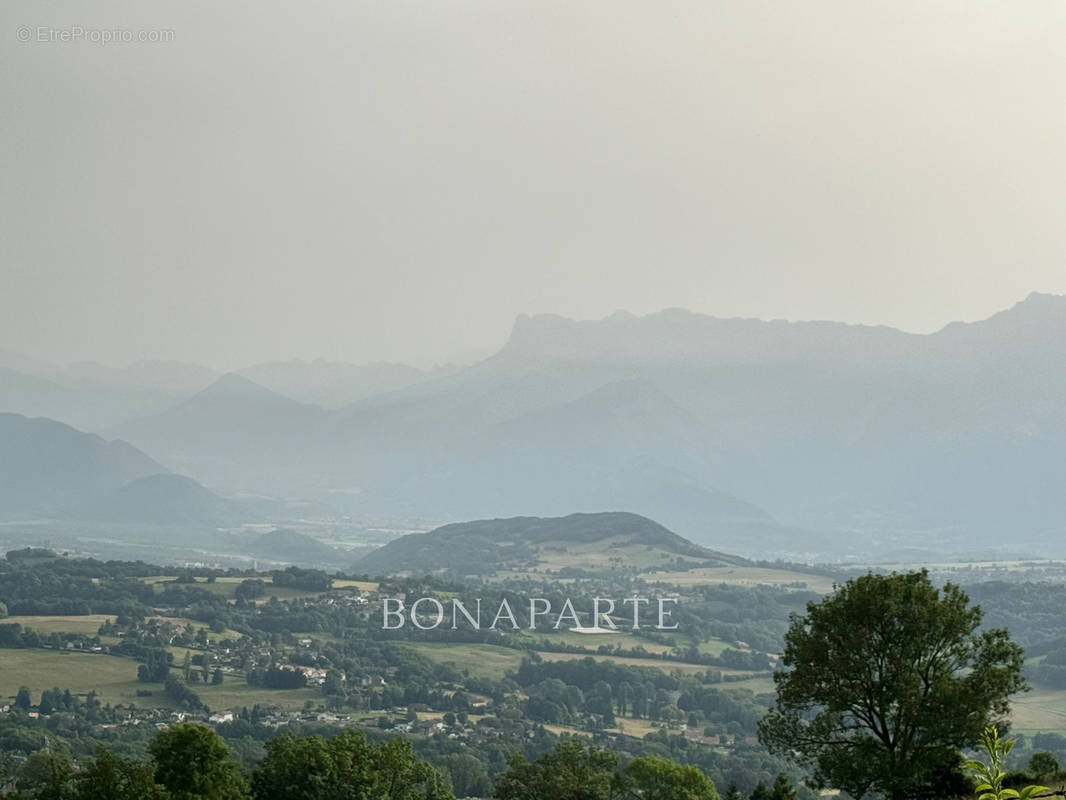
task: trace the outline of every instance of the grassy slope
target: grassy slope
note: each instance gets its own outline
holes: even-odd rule
[[[1030,692],[1012,697],[1012,730],[1016,733],[1031,734],[1041,732],[1051,732],[1066,735],[1066,690],[1035,689]]]
[[[440,663],[452,662],[458,670],[468,670],[471,676],[498,679],[503,678],[507,671],[517,669],[521,661],[522,655],[521,651],[494,645],[459,643],[455,644],[437,643],[413,643],[408,645],[417,652],[435,662]]]
[[[103,702],[146,705],[159,698],[136,698],[136,689],[146,687],[136,681],[137,662],[128,659],[98,654],[30,649],[2,649],[0,653],[0,695],[12,699],[23,684],[30,689],[33,702],[36,703],[42,690],[56,687],[83,694],[95,689]]]
[[[96,614],[79,616],[12,616],[0,620],[0,624],[18,623],[24,627],[33,629],[44,634],[69,632],[94,637],[103,623],[114,619],[114,615],[106,615]]]
[[[520,663],[523,653],[518,650],[496,645],[464,643],[410,643],[410,647],[426,657],[438,663],[453,663],[458,670],[468,670],[472,676],[494,678],[502,678],[508,670],[516,669]],[[653,668],[668,673],[678,670],[685,674],[694,674],[714,670],[727,675],[747,675],[752,673],[743,670],[725,669],[653,658],[635,658],[585,653],[564,653],[540,652],[541,657],[546,661],[564,661],[592,657],[599,661],[612,661],[621,665]],[[734,686],[730,683],[721,686]]]

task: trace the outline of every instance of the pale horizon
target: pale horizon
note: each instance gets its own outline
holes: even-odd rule
[[[146,355],[133,358],[108,360],[102,357],[67,358],[42,352],[16,344],[0,343],[0,352],[44,362],[60,367],[67,367],[82,363],[95,363],[107,367],[122,369],[139,362],[175,362],[206,367],[223,374],[267,362],[343,363],[356,365],[386,363],[402,364],[428,370],[472,364],[496,353],[505,345],[516,321],[522,317],[555,316],[578,321],[599,321],[621,313],[641,318],[673,310],[722,319],[757,319],[762,321],[811,322],[830,322],[871,327],[887,327],[906,333],[921,335],[936,333],[951,324],[978,322],[1011,308],[1034,294],[1066,296],[1066,293],[1034,291],[976,317],[947,319],[924,330],[908,329],[902,326],[878,321],[821,318],[809,317],[774,317],[756,314],[719,314],[678,306],[665,307],[638,314],[629,309],[615,309],[599,316],[571,317],[551,311],[535,312],[519,312],[498,341],[479,348],[469,348],[441,358],[431,359],[415,357],[395,359],[373,358],[358,360],[311,355],[267,356],[256,361],[223,363],[187,358],[176,355]]]
[[[1066,294],[1066,104],[1051,102],[1066,71],[1066,4],[919,3],[868,6],[818,0],[799,5],[605,2],[323,3],[298,9],[265,5],[83,3],[57,0],[46,4],[6,3],[0,10],[5,107],[0,190],[0,346],[62,361],[178,359],[225,369],[277,358],[428,364],[470,360],[503,343],[517,314],[551,313],[583,319],[680,307],[715,316],[834,320],[929,332],[951,321],[982,319],[1035,291]],[[154,34],[159,41],[59,41],[72,28]]]

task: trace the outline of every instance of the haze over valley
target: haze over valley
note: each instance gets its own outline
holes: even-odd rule
[[[911,334],[887,327],[712,317],[675,309],[639,317],[621,312],[600,320],[576,321],[553,315],[521,316],[499,351],[476,363],[427,371],[403,365],[292,361],[265,363],[227,373],[180,362],[138,362],[124,368],[84,363],[60,366],[5,352],[0,358],[0,421],[5,477],[0,494],[1,538],[75,536],[75,525],[117,524],[144,544],[152,525],[196,530],[293,529],[344,549],[375,547],[388,537],[453,521],[624,510],[648,517],[701,546],[747,557],[807,561],[930,561],[979,555],[1065,557],[1061,472],[1066,442],[1066,297],[1036,293],[986,320],[948,325],[933,334]]]

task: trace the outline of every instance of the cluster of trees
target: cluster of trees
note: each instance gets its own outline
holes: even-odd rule
[[[719,800],[713,782],[698,768],[651,756],[636,758],[620,769],[618,756],[612,751],[595,746],[580,739],[563,739],[551,751],[530,762],[519,755],[512,757],[507,771],[497,780],[494,797],[504,800],[660,800]]]
[[[147,649],[144,654],[144,662],[138,666],[137,675],[138,681],[146,683],[150,682],[155,683],[163,682],[167,679],[173,657],[170,652],[162,649]]]
[[[1026,675],[1034,684],[1051,689],[1061,689],[1066,688],[1066,638],[1049,642],[1041,646],[1037,646],[1027,651],[1027,655],[1038,656],[1043,656],[1038,663],[1027,665],[1026,670]]]
[[[1066,604],[1066,582],[1027,582],[985,581],[967,586],[967,593],[975,603],[985,609],[986,621],[989,627],[1007,628],[1015,640],[1026,649],[1028,656],[1038,656],[1055,649],[1066,647],[1066,616],[1061,613]]]
[[[0,593],[11,615],[88,614],[148,613],[153,592],[152,587],[136,579],[151,574],[148,565],[138,562],[103,562],[92,559],[72,559],[57,557],[53,552],[34,549],[32,556],[27,556],[25,550],[8,552],[6,559],[0,559]]]
[[[294,689],[301,688],[307,685],[306,677],[303,672],[295,669],[272,665],[265,669],[252,669],[247,674],[247,681],[250,686],[259,686],[272,689]]]
[[[81,705],[79,698],[72,694],[69,689],[61,690],[57,687],[49,690],[43,690],[38,705],[38,711],[43,714],[49,714],[59,711],[76,711]],[[23,699],[16,695],[17,700]]]
[[[24,628],[20,623],[2,623],[0,627],[0,648],[33,648],[42,646],[46,640],[38,632],[30,628]]]
[[[398,739],[371,744],[361,732],[347,731],[327,740],[319,736],[299,738],[286,734],[267,742],[265,756],[250,773],[243,772],[223,740],[208,727],[183,723],[159,732],[148,746],[148,761],[126,758],[104,748],[77,771],[69,754],[62,750],[40,750],[19,769],[12,798],[44,800],[379,800],[455,800],[446,777],[415,756],[408,741]]]
[[[434,766],[450,782],[456,797],[491,797],[497,777],[511,769],[507,758],[517,752],[532,763],[555,746],[558,739],[539,726],[530,726],[516,710],[515,716],[501,710],[501,716],[484,718],[475,726],[492,734],[456,740],[443,735],[410,739],[411,746],[421,759]],[[147,737],[155,733],[153,726],[119,726],[93,734],[88,726],[71,717],[57,716],[47,720],[27,720],[23,714],[0,715],[0,748],[29,754],[31,763],[39,767],[41,756],[34,753],[63,750],[68,746],[84,769],[102,746],[117,755],[140,757],[147,744]],[[745,800],[760,780],[770,781],[780,765],[760,748],[744,748],[743,752],[726,753],[693,744],[681,736],[660,732],[642,742],[600,734],[593,736],[599,746],[617,752],[620,764],[628,764],[632,759],[647,756],[694,763],[720,787],[736,782],[745,792],[732,800]],[[216,731],[227,743],[247,775],[261,763],[270,742],[277,736],[277,729],[268,723],[269,712],[253,708],[242,711],[234,722],[218,725]],[[329,741],[337,734],[336,728],[312,723],[294,723],[290,727],[298,739],[322,733]],[[398,719],[383,721],[381,731],[366,729],[368,739],[381,742]],[[463,713],[443,715],[446,726],[469,725]],[[102,708],[95,715],[103,721],[115,719]],[[813,795],[804,790],[802,800],[814,800]],[[81,730],[83,738],[66,738]],[[0,785],[6,783],[0,768]],[[757,793],[756,800],[768,800]],[[94,743],[91,735],[102,737]]]
[[[254,578],[242,581],[235,589],[235,598],[239,601],[249,601],[265,595],[267,584],[262,579]]]
[[[656,669],[629,667],[610,662],[599,662],[591,657],[569,661],[544,662],[535,652],[524,659],[515,676],[515,682],[524,689],[528,697],[525,708],[526,715],[531,719],[548,723],[569,723],[583,715],[602,726],[614,725],[616,713],[662,720],[668,708],[673,708],[670,694],[680,686],[679,680]]]
[[[188,710],[196,710],[207,709],[197,694],[175,675],[167,675],[164,684],[164,695],[177,704],[181,708]]]
[[[791,615],[802,612],[807,602],[816,602],[820,596],[813,592],[766,586],[747,587],[721,584],[693,588],[684,603],[680,603],[674,616],[682,630],[695,640],[718,639],[728,642],[743,642],[749,649],[732,648],[734,652],[726,657],[730,663],[723,661],[721,656],[704,663],[714,663],[721,666],[737,666],[742,662],[734,661],[742,656],[752,660],[745,668],[765,668],[765,654],[779,652],[781,639],[788,628]],[[671,640],[661,634],[647,632],[648,638],[664,644],[672,644]]]
[[[272,581],[275,586],[285,586],[310,591],[328,591],[332,586],[333,579],[324,571],[315,569],[306,569],[293,566],[272,573]]]
[[[613,725],[615,721],[611,686],[601,681],[597,683],[587,695],[580,688],[565,683],[557,678],[549,678],[527,687],[528,698],[525,705],[525,713],[528,718],[546,723],[565,724],[573,721],[579,716],[592,714],[601,725]]]
[[[160,732],[149,745],[147,762],[126,758],[104,749],[78,771],[64,751],[40,751],[20,772],[13,797],[40,800],[455,800],[449,777],[417,758],[408,741],[399,738],[379,743],[370,743],[362,733],[347,731],[329,739],[318,736],[300,738],[286,734],[267,742],[265,756],[249,773],[243,772],[218,734],[203,726],[182,724]],[[700,769],[652,756],[637,757],[621,768],[617,754],[580,739],[563,739],[552,750],[529,762],[520,754],[513,755],[506,771],[496,780],[491,796],[502,800],[719,800],[714,784]],[[766,796],[757,800],[792,800],[793,794]]]
[[[95,692],[90,692],[84,696],[73,693],[69,688],[65,689],[55,688],[42,690],[38,704],[34,705],[30,689],[25,686],[20,686],[14,698],[12,705],[17,710],[27,712],[34,708],[41,714],[51,714],[57,712],[71,712],[76,715],[83,714],[89,717],[96,718],[95,712],[100,709],[100,703]],[[0,734],[0,745],[4,739]]]
[[[738,734],[754,734],[758,720],[765,710],[751,695],[735,695],[702,684],[693,678],[670,675],[654,668],[636,667],[595,660],[591,657],[562,661],[545,661],[534,652],[524,659],[513,678],[528,697],[524,711],[529,719],[552,724],[574,723],[580,719],[600,727],[614,725],[616,714],[661,721],[684,721],[695,727],[713,726],[719,732]]]

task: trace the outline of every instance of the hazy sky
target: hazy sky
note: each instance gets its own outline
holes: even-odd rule
[[[188,0],[167,3],[7,0],[0,10],[0,346],[63,360],[90,358],[116,363],[142,357],[182,358],[225,368],[271,358],[441,360],[498,347],[521,311],[597,318],[621,307],[640,314],[678,305],[716,315],[835,319],[931,330],[950,320],[982,318],[1035,290],[1066,293],[1066,4],[1059,0],[1019,2],[802,2],[422,0],[287,2]],[[170,43],[39,42],[76,28],[174,31]]]

